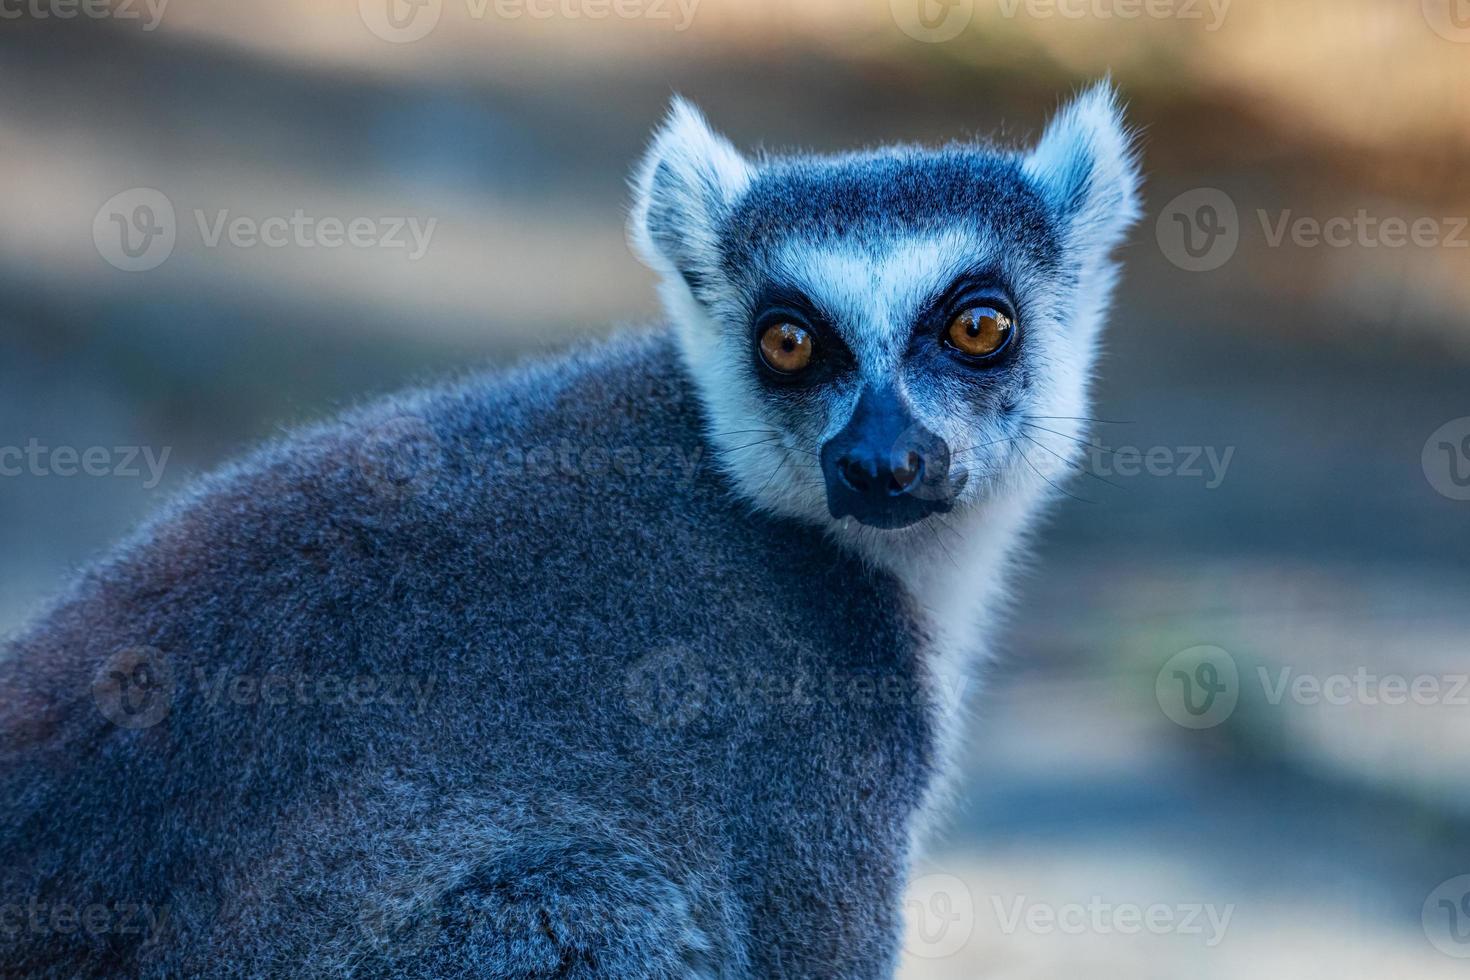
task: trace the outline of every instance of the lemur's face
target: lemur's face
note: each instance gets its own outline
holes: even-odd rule
[[[965,145],[933,151],[899,148],[846,156],[780,158],[751,163],[709,130],[695,111],[679,102],[644,164],[633,228],[644,255],[664,274],[665,300],[679,326],[684,356],[701,393],[722,464],[754,503],[785,515],[895,530],[1038,483],[1056,483],[1078,452],[1096,341],[1115,273],[1108,254],[1136,215],[1136,173],[1111,92],[1100,86],[1065,111],[1029,155]]]

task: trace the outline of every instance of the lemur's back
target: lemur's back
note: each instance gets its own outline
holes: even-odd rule
[[[399,972],[482,976],[885,975],[892,967],[911,818],[929,776],[931,702],[917,663],[917,639],[895,588],[825,541],[820,531],[760,517],[730,495],[704,447],[698,408],[667,334],[616,338],[589,356],[507,377],[380,404],[270,449],[213,481],[124,546],[7,650],[0,671],[1,895],[42,909],[1,940],[4,963],[31,972]],[[110,928],[61,930],[47,915],[106,905]]]

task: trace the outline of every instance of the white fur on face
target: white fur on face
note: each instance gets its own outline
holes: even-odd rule
[[[915,319],[925,303],[948,286],[970,266],[994,257],[994,241],[957,231],[921,238],[907,238],[881,244],[856,242],[814,246],[805,242],[789,242],[778,254],[773,264],[784,280],[797,287],[834,320],[843,338],[856,356],[863,380],[895,380]]]
[[[796,422],[772,409],[751,368],[748,331],[723,329],[681,288],[665,290],[692,328],[682,332],[686,360],[704,396],[723,466],[751,503],[774,513],[829,526],[840,534],[874,534],[888,546],[905,533],[928,537],[930,528],[877,532],[830,520],[816,453],[848,423],[864,384],[882,384],[904,400],[911,414],[956,452],[955,465],[971,473],[960,502],[970,505],[993,493],[1026,494],[1063,482],[1079,446],[1099,310],[1068,311],[1070,295],[1048,294],[1033,301],[1021,327],[1026,333],[1026,356],[1040,369],[1029,372],[1036,379],[1019,393],[1017,413],[1047,419],[1022,437],[1013,422],[993,418],[968,401],[966,388],[916,376],[905,360],[916,318],[925,305],[966,270],[991,260],[1006,265],[996,237],[954,228],[938,234],[896,240],[882,245],[788,243],[773,263],[782,280],[798,288],[830,316],[857,360],[857,375],[822,392],[821,409]],[[1105,284],[1094,278],[1080,284],[1079,295]],[[1025,288],[1026,270],[1018,267],[1013,276]]]
[[[1038,495],[1063,479],[1078,453],[1096,344],[1116,275],[1109,253],[1138,213],[1137,162],[1112,89],[1105,83],[1090,88],[1056,116],[1035,148],[1021,158],[1021,173],[1049,201],[1058,217],[1061,260],[1075,274],[1036,286],[1022,330],[1028,335],[1029,383],[1018,409],[1054,432],[1029,428],[1025,440],[961,405],[910,404],[916,416],[967,458],[960,460],[972,474],[962,502],[970,505],[993,493]],[[716,319],[731,312],[707,309],[691,292],[691,282],[720,282],[719,226],[754,178],[757,169],[683,100],[676,100],[637,174],[632,230],[638,253],[661,274],[661,293],[679,334],[682,355],[703,399],[720,459],[741,496],[758,509],[831,526],[814,453],[848,420],[861,386],[833,387],[808,425],[788,424],[770,411],[751,372],[748,330]],[[916,309],[968,266],[1007,259],[1003,237],[959,227],[946,233],[891,242],[792,242],[773,261],[782,279],[799,286],[840,324],[864,381],[884,379],[902,398],[918,387],[900,363]],[[1017,291],[1026,292],[1026,269],[1014,269]],[[883,534],[890,540],[909,532]]]

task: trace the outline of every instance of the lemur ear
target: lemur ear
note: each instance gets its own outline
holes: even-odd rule
[[[661,274],[678,273],[697,295],[701,283],[717,270],[719,223],[734,200],[749,184],[753,168],[724,137],[712,131],[699,111],[686,100],[676,97],[634,176],[634,203],[630,221],[631,237],[642,260]]]
[[[1064,242],[1066,248],[1085,257],[1104,254],[1118,244],[1141,213],[1139,194],[1140,176],[1133,134],[1127,127],[1114,89],[1109,81],[1100,81],[1083,92],[1053,118],[1037,145],[1024,159],[1023,170],[1045,194],[1064,223]]]

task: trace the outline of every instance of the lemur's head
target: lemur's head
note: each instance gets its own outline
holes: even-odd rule
[[[973,144],[930,150],[905,146],[827,157],[798,156],[748,159],[710,130],[694,107],[677,100],[637,175],[632,231],[643,258],[662,274],[664,301],[678,328],[684,359],[701,393],[719,458],[742,492],[759,506],[786,516],[896,530],[942,513],[1053,484],[1077,454],[1095,348],[1116,273],[1110,253],[1139,214],[1137,164],[1111,88],[1101,83],[1057,115],[1033,150],[1019,153]]]

